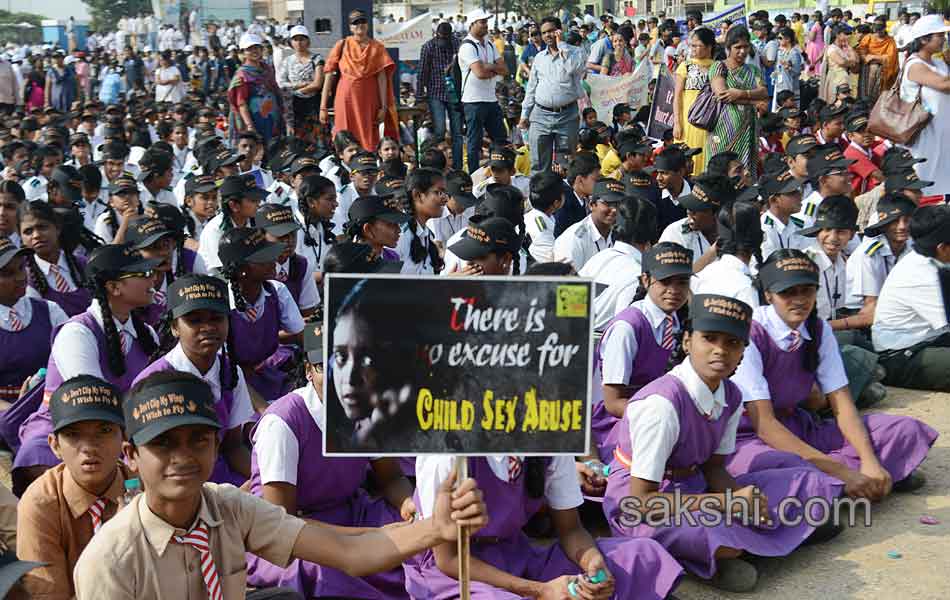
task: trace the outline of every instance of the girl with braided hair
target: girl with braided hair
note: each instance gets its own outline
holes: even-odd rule
[[[269,403],[291,390],[288,372],[293,371],[296,355],[291,343],[299,345],[304,326],[303,318],[288,288],[276,279],[276,261],[285,249],[283,244],[268,242],[263,230],[255,228],[239,228],[227,232],[221,239],[219,256],[222,264],[221,275],[228,283],[233,302],[230,318],[231,339],[238,341],[231,346],[235,361],[242,367],[253,394],[257,393],[263,402]]]
[[[337,241],[333,231],[332,218],[338,205],[337,191],[331,179],[318,175],[307,175],[300,183],[297,190],[298,204],[295,216],[298,222],[303,225],[297,236],[296,254],[306,258],[309,268],[314,274],[315,284],[322,289],[323,267],[328,247]]]
[[[60,462],[50,450],[47,438],[52,429],[48,403],[49,396],[65,381],[80,374],[98,377],[117,387],[120,394],[128,391],[134,378],[158,347],[156,334],[135,311],[152,303],[154,295],[154,270],[159,261],[147,259],[127,245],[107,245],[92,251],[86,269],[86,277],[94,299],[87,310],[72,318],[62,327],[54,340],[47,367],[45,391],[38,387],[37,397],[25,396],[24,403],[35,403],[35,412],[24,421],[19,431],[21,445],[17,453],[13,469],[14,488],[20,493],[38,476],[48,468]]]
[[[71,317],[84,312],[90,305],[92,298],[84,272],[87,260],[71,251],[76,247],[64,246],[64,236],[63,218],[47,203],[40,200],[21,204],[18,213],[21,240],[24,246],[34,251],[26,260],[28,284],[27,296],[49,300],[57,304]]]
[[[530,242],[527,238],[523,212],[524,200],[522,192],[512,185],[491,184],[487,188],[479,203],[475,208],[474,214],[470,219],[471,224],[490,217],[501,217],[513,224],[518,232],[520,249],[517,258],[511,261],[508,274],[519,275],[527,270]],[[457,274],[464,275],[477,275],[483,273],[477,264],[463,260],[452,251],[451,247],[461,240],[466,230],[462,229],[447,240],[444,261],[444,268],[440,274],[445,275]]]
[[[254,420],[255,414],[246,382],[233,354],[233,343],[229,323],[229,302],[227,284],[219,279],[205,275],[185,274],[168,286],[168,307],[162,318],[159,331],[161,344],[157,354],[161,355],[136,376],[132,386],[155,372],[175,370],[193,374],[208,383],[215,398],[215,406],[222,429],[218,431],[220,452],[209,481],[240,486],[250,477],[250,450],[244,442],[243,426]]]
[[[750,265],[754,259],[756,265],[762,265],[761,247],[764,237],[761,226],[760,211],[754,204],[744,201],[736,201],[721,208],[718,215],[718,223],[717,260],[707,266],[694,277],[691,285],[692,293],[711,293],[725,295],[742,301],[754,309],[760,305],[759,294],[754,285]]]
[[[398,245],[395,249],[403,262],[403,273],[412,274],[439,274],[444,265],[432,233],[427,224],[429,220],[441,217],[449,198],[443,173],[431,168],[420,167],[411,172],[405,182],[409,202],[410,222],[403,225]]]

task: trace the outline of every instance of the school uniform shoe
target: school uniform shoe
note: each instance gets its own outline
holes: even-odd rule
[[[904,479],[893,484],[892,491],[898,493],[906,493],[914,491],[923,487],[926,483],[926,477],[918,471],[914,471]]]
[[[885,379],[887,375],[887,371],[885,367],[881,364],[877,364],[872,372],[872,382],[881,382]]]
[[[867,386],[857,401],[857,408],[866,409],[875,405],[882,401],[886,397],[887,393],[886,387],[878,381],[874,381]]]
[[[804,542],[803,545],[807,545],[820,544],[828,541],[836,537],[842,532],[844,528],[842,525],[832,522],[828,522],[816,527],[815,529]]]
[[[737,558],[717,561],[717,572],[709,582],[714,587],[726,591],[737,593],[751,592],[757,584],[758,573],[755,566],[745,560]]]

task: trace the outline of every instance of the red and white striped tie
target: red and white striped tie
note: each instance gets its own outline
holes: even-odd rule
[[[56,290],[61,293],[65,293],[71,291],[70,286],[60,271],[58,265],[52,264],[50,266],[50,273],[53,277]]]
[[[288,278],[287,270],[282,267],[278,266],[277,271],[277,280],[281,282],[286,282]]]
[[[10,330],[13,332],[17,332],[22,331],[25,327],[16,310],[11,308],[9,317],[10,323]]]
[[[127,331],[123,329],[120,332],[121,347],[123,355],[127,355],[130,351],[132,346],[133,336]]]
[[[258,312],[255,306],[249,306],[245,312],[245,314],[250,322],[256,322],[258,316]]]
[[[102,524],[103,514],[106,504],[106,499],[102,498],[98,498],[90,507],[88,510],[92,521],[94,535],[99,532]]]
[[[522,471],[522,460],[517,457],[509,455],[508,460],[508,470],[509,482],[513,482],[517,480],[520,475]]]
[[[789,338],[788,352],[793,352],[797,350],[801,347],[802,343],[802,339],[801,334],[798,330],[792,330],[787,336],[788,340]]]
[[[166,295],[165,291],[157,290],[154,295],[154,303],[158,305],[165,305],[166,301]]]
[[[675,340],[673,332],[674,324],[674,320],[671,315],[667,315],[664,320],[662,342],[661,347],[666,350],[672,350],[675,344]]]
[[[208,594],[209,600],[223,600],[223,594],[210,546],[210,540],[207,526],[200,519],[196,526],[184,536],[173,536],[174,541],[183,545],[191,546],[199,551],[201,570]]]

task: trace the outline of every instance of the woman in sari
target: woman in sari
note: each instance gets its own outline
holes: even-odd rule
[[[605,53],[602,64],[605,70],[604,74],[611,76],[622,76],[633,72],[634,66],[634,60],[629,48],[629,41],[620,33],[618,32],[613,34],[611,41],[613,48],[612,52]]]
[[[857,54],[850,44],[850,27],[843,25],[837,25],[832,32],[832,44],[826,48],[822,69],[819,91],[819,97],[829,104],[836,102],[837,98],[837,90],[839,85],[850,84],[851,74],[858,66],[858,58]]]
[[[696,28],[691,34],[689,42],[690,46],[690,57],[680,63],[675,72],[675,88],[673,102],[674,126],[673,130],[674,140],[678,142],[684,142],[688,147],[704,150],[708,134],[706,130],[691,125],[688,120],[688,114],[699,94],[708,81],[709,75],[709,68],[712,63],[712,53],[715,46],[715,34],[708,28]],[[705,155],[702,153],[694,157],[692,176],[698,176],[703,172],[705,164]]]
[[[239,133],[246,131],[256,132],[261,136],[265,149],[273,137],[282,135],[284,131],[282,115],[281,92],[276,82],[273,67],[263,62],[263,42],[257,34],[245,33],[240,39],[240,47],[244,54],[243,63],[238,69],[231,81],[227,95],[231,110],[229,114],[229,131],[232,144],[236,145]]]
[[[399,130],[392,81],[395,64],[381,43],[369,37],[368,17],[363,11],[355,10],[349,14],[351,35],[336,43],[329,56],[325,67],[326,79],[324,83],[319,116],[321,124],[328,124],[328,107],[330,94],[338,77],[340,82],[336,87],[334,103],[334,133],[344,130],[352,132],[366,151],[373,152],[380,140],[379,124],[385,124],[383,136],[397,138]]]
[[[807,33],[806,53],[809,64],[807,71],[808,76],[816,76],[821,73],[822,59],[825,50],[823,17],[820,11],[814,12],[814,23]]]
[[[768,93],[761,71],[753,65],[745,64],[750,48],[750,34],[745,26],[737,25],[730,28],[725,40],[726,59],[713,63],[709,71],[710,86],[720,103],[721,111],[714,129],[708,135],[705,150],[705,163],[709,162],[710,158],[722,152],[734,152],[755,180],[758,175],[757,146],[758,142],[756,104],[768,100]]]
[[[861,61],[861,71],[859,79],[858,98],[867,98],[870,103],[874,103],[882,91],[888,89],[894,84],[898,71],[898,55],[896,41],[887,33],[886,24],[886,18],[882,14],[876,18],[872,27],[872,33],[863,37],[857,48],[857,52]]]

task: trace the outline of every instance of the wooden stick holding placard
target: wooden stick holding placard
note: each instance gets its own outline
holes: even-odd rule
[[[459,526],[458,539],[458,550],[457,554],[458,562],[458,579],[460,591],[460,600],[470,600],[470,533],[467,527]],[[463,481],[468,478],[468,467],[467,456],[456,456],[455,461],[455,469],[457,474],[456,483],[458,486]]]

